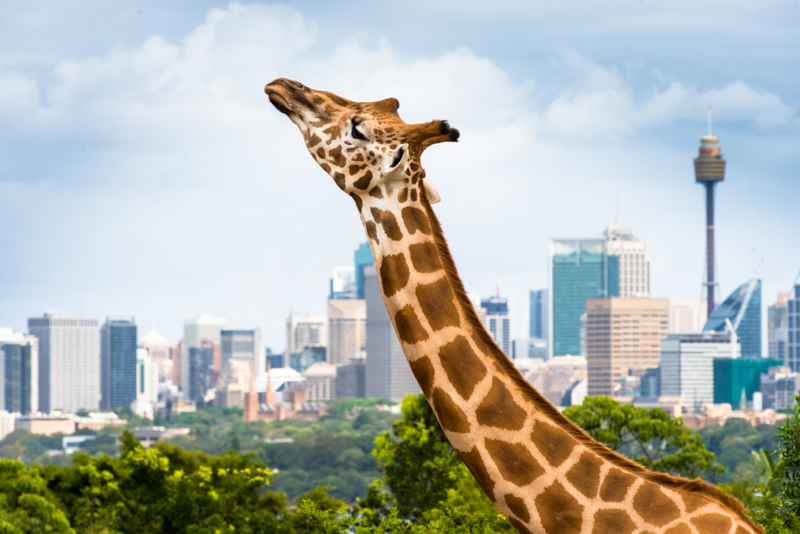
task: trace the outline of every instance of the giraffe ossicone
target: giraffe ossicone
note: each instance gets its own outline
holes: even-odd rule
[[[420,159],[425,149],[436,143],[457,141],[460,133],[441,120],[408,125],[398,115],[399,102],[393,98],[367,103],[354,102],[286,79],[278,79],[264,87],[270,102],[299,128],[312,157],[355,202],[373,253],[384,301],[412,371],[450,441],[488,497],[520,533],[555,534],[755,534],[764,531],[749,519],[740,503],[717,488],[698,479],[691,481],[648,471],[592,440],[527,383],[486,332],[465,292],[431,204],[439,195],[428,183]]]

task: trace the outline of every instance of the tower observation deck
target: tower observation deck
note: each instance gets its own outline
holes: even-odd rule
[[[715,309],[714,299],[716,282],[715,277],[714,213],[714,189],[716,184],[724,180],[726,161],[722,158],[717,136],[712,135],[711,128],[711,111],[709,105],[708,118],[708,134],[702,137],[698,156],[694,161],[696,182],[703,184],[706,190],[706,267],[707,273],[705,285],[707,292],[707,303],[708,317]]]

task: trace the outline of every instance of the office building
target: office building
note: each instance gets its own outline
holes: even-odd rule
[[[335,364],[344,364],[364,351],[366,347],[366,301],[361,299],[353,299],[349,300],[328,300],[328,339],[327,348],[328,362]]]
[[[330,281],[330,285],[329,300],[338,300],[355,299],[357,293],[355,277],[355,267],[339,266],[333,268],[333,275]]]
[[[648,368],[640,379],[640,393],[641,397],[661,397],[661,390],[660,367]]]
[[[202,314],[190,319],[184,320],[184,334],[182,355],[181,376],[181,389],[185,392],[189,392],[189,348],[201,348],[203,340],[209,340],[214,347],[219,347],[221,343],[221,331],[225,326],[226,322],[225,318],[217,317],[207,314]],[[217,372],[221,368],[217,366]]]
[[[255,376],[259,376],[266,372],[266,360],[264,350],[262,346],[260,329],[256,328],[251,330],[221,330],[220,334],[221,354],[221,361],[220,368],[231,359],[236,359],[251,362],[254,367],[255,372]]]
[[[661,342],[661,361],[660,365],[661,385],[661,396],[681,397],[682,403],[695,411],[699,411],[704,404],[714,403],[714,358],[738,358],[742,355],[739,343],[731,344],[731,335],[713,332],[704,332],[700,334],[671,334]]]
[[[775,367],[769,369],[767,373],[760,374],[760,390],[762,394],[762,405],[764,409],[771,409],[776,410],[792,407],[795,403],[795,398],[800,389],[800,373],[793,371],[787,367]]]
[[[539,290],[531,290],[529,293],[529,337],[537,339],[547,340],[548,330],[547,322],[548,320],[548,306],[547,289],[541,289]]]
[[[633,235],[629,227],[623,224],[615,223],[608,225],[606,231],[606,254],[618,257],[619,281],[619,296],[625,298],[648,298],[650,294],[649,267],[649,251],[648,244],[640,240]]]
[[[322,400],[331,400],[335,399],[337,372],[338,367],[328,362],[317,362],[308,367],[303,374],[305,381],[301,384],[306,393],[306,397],[309,401]]]
[[[307,346],[298,352],[294,352],[289,355],[289,363],[288,367],[300,373],[304,373],[313,364],[326,361],[326,347],[317,347]]]
[[[787,323],[787,308],[789,297],[789,293],[778,293],[778,297],[776,303],[768,307],[767,312],[768,355],[769,358],[785,361],[786,357],[788,336]]]
[[[0,370],[2,374],[0,382],[5,385],[0,394],[0,410],[25,415],[39,411],[38,372],[39,358],[38,339],[34,336],[21,333],[16,333],[10,328],[0,328]],[[11,426],[13,428],[13,420]]]
[[[586,300],[591,298],[619,297],[619,260],[617,256],[607,254],[605,239],[559,239],[550,241],[549,248],[548,334],[548,344],[550,356],[573,355],[580,355],[580,318],[586,311]]]
[[[740,340],[742,356],[760,358],[762,354],[761,293],[761,281],[757,279],[752,279],[739,286],[708,318],[703,330],[723,333],[728,331],[726,319],[729,320]]]
[[[216,394],[214,401],[215,406],[243,408],[246,394],[250,391],[250,386],[254,381],[252,375],[252,362],[243,360],[231,359],[226,363],[221,372],[217,383]]]
[[[335,398],[362,398],[366,396],[365,388],[366,384],[365,380],[366,358],[352,358],[350,362],[339,366],[337,371],[335,389]]]
[[[287,319],[286,326],[286,340],[285,361],[284,366],[289,368],[290,364],[289,360],[291,354],[301,352],[307,347],[324,347],[327,343],[327,317],[291,313]]]
[[[127,406],[136,399],[137,336],[137,326],[133,320],[113,320],[107,319],[101,328],[101,370],[100,409],[109,410],[113,408]]]
[[[136,379],[135,383],[136,389],[136,398],[141,402],[148,402],[152,404],[157,404],[158,400],[159,369],[146,349],[137,349],[136,372]]]
[[[533,363],[526,369],[520,369],[525,379],[555,406],[565,405],[565,395],[570,404],[580,404],[585,393],[583,384],[575,392],[576,382],[585,382],[587,377],[587,363],[586,358],[579,356],[563,356],[554,358],[546,362]]]
[[[706,288],[707,316],[711,318],[715,305],[715,266],[714,217],[714,192],[716,184],[724,180],[726,162],[722,157],[717,137],[711,134],[711,113],[709,105],[708,126],[708,132],[706,136],[701,137],[701,144],[698,157],[694,161],[696,183],[701,183],[705,187],[706,193],[706,280],[705,284]]]
[[[481,306],[486,312],[485,317],[482,319],[487,330],[501,350],[509,357],[513,357],[514,317],[514,306],[513,299],[501,298],[498,291],[497,296],[481,300]]]
[[[366,397],[387,398],[398,402],[410,394],[418,394],[420,390],[408,364],[385,307],[375,267],[368,267],[364,269],[365,279],[366,312],[367,328],[366,353]]]
[[[270,348],[266,348],[266,356],[267,368],[280,368],[284,367],[284,354],[278,353],[280,354],[273,353]]]
[[[786,356],[784,359],[785,365],[795,372],[800,372],[800,284],[796,283],[793,288],[790,297],[787,301],[787,335]]]
[[[635,298],[620,298],[588,299],[586,305],[587,312],[586,342],[588,373],[588,395],[593,396],[604,395],[611,396],[622,378],[628,376],[628,370],[636,368],[649,368],[658,366],[661,355],[661,340],[667,337],[669,325],[669,302],[665,299]]]
[[[727,357],[713,359],[714,383],[714,404],[728,403],[736,409],[746,409],[746,406],[740,406],[741,399],[752,402],[754,393],[760,391],[760,378],[762,373],[768,373],[770,368],[782,366],[782,361],[765,358],[738,358],[734,359]]]
[[[547,360],[549,356],[546,343],[543,339],[531,338],[523,338],[513,340],[513,353],[512,358],[516,359],[535,358]]]
[[[57,313],[49,312],[42,317],[28,319],[28,332],[39,339],[39,411],[46,413],[56,410],[62,410],[74,413],[80,410],[94,410],[98,408],[100,399],[100,345],[99,322],[96,318],[80,317],[60,317]]]
[[[669,305],[669,334],[688,334],[701,333],[707,320],[707,308],[706,301],[702,300],[670,300]]]
[[[189,387],[187,391],[188,399],[202,406],[210,390],[215,387],[216,382],[219,375],[215,370],[214,365],[214,346],[211,340],[206,339],[201,341],[201,347],[189,347],[189,356],[188,360],[189,368]],[[251,361],[245,360],[240,360],[246,363],[252,363]]]
[[[365,285],[364,270],[370,266],[374,266],[374,258],[370,247],[368,243],[362,243],[356,250],[354,254],[355,279],[356,291],[356,299],[365,299]]]
[[[138,340],[138,347],[147,350],[151,361],[157,368],[158,371],[159,383],[171,382],[174,383],[173,377],[174,369],[175,347],[169,343],[167,339],[155,329],[152,329]]]

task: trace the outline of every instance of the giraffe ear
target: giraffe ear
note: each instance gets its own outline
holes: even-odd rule
[[[435,188],[427,179],[423,179],[423,184],[426,194],[426,196],[430,204],[434,204],[440,202],[441,200],[437,190]]]

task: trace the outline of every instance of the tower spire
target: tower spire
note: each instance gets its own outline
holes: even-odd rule
[[[707,111],[708,133],[708,137],[712,137],[712,116],[711,103],[709,103],[708,106]]]

